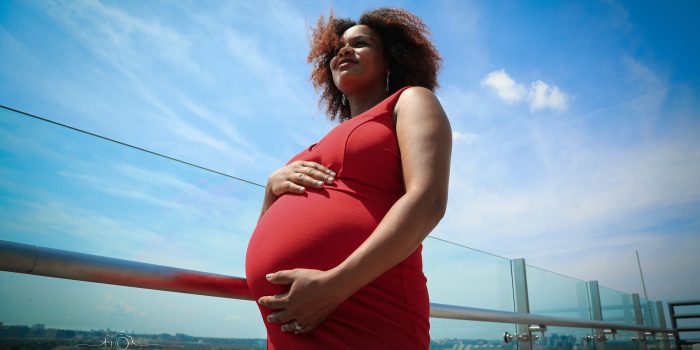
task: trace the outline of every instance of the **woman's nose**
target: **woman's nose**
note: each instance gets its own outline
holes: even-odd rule
[[[353,50],[352,46],[346,44],[345,46],[341,47],[339,51],[338,52],[337,56],[340,57],[352,51]]]

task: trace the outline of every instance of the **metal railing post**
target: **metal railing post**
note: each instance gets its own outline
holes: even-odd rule
[[[602,309],[602,304],[601,302],[598,281],[589,281],[588,284],[591,304],[592,316],[593,320],[601,321],[603,320]],[[594,329],[595,349],[598,350],[606,350],[606,336],[603,329]]]
[[[644,324],[643,316],[641,306],[640,297],[638,293],[633,293],[632,296],[633,305],[635,318],[635,321],[637,325],[643,326]],[[640,350],[648,350],[646,341],[646,337],[644,332],[639,332],[637,338],[639,345]]]
[[[677,323],[675,310],[675,306],[672,302],[668,304],[669,311],[669,315],[671,322],[672,327],[673,329],[677,329],[678,327]],[[680,334],[677,332],[674,333],[674,338],[675,348],[676,350],[680,350],[681,349],[680,338]]]
[[[511,260],[511,262],[513,276],[513,288],[514,296],[515,312],[522,313],[529,313],[529,302],[527,285],[526,266],[524,258],[518,258]],[[529,324],[518,323],[517,326],[518,350],[532,350],[533,348],[532,338],[530,334]]]
[[[665,314],[662,301],[656,301],[656,306],[659,324],[658,325],[659,328],[666,328],[666,323]],[[670,348],[668,334],[664,333],[665,334],[662,334],[660,339],[663,344],[663,350],[670,350]]]

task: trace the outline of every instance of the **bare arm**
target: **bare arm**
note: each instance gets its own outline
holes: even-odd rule
[[[284,324],[295,319],[306,326],[306,331],[314,328],[343,301],[355,292],[409,256],[437,224],[444,214],[447,200],[452,135],[449,122],[439,102],[432,92],[423,88],[410,88],[403,93],[396,106],[396,128],[402,163],[406,192],[391,208],[367,240],[339,265],[328,271],[300,269],[278,272],[267,277],[273,283],[292,284],[288,293],[260,298],[259,303],[274,309],[283,309],[270,317],[270,321]]]
[[[361,288],[406,258],[416,249],[444,215],[447,203],[452,134],[449,122],[437,99],[431,91],[423,88],[413,88],[404,92],[396,107],[397,120],[396,129],[401,156],[406,192],[392,207],[369,238],[344,261],[332,270],[351,293]]]

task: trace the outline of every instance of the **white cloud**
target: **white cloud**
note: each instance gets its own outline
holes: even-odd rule
[[[506,73],[504,69],[500,69],[487,74],[481,81],[481,85],[488,87],[496,91],[499,97],[503,100],[509,103],[521,101],[527,95],[527,89],[522,85],[517,83]]]
[[[548,84],[540,80],[531,83],[531,88],[529,93],[530,107],[532,111],[549,108],[550,109],[558,111],[562,111],[566,109],[568,104],[569,96],[565,93],[559,90],[558,86]]]
[[[453,140],[456,141],[464,142],[468,144],[475,142],[479,139],[479,135],[474,133],[466,132],[453,131]]]
[[[518,83],[506,73],[505,69],[500,69],[488,73],[481,81],[481,86],[490,88],[498,94],[499,98],[508,103],[512,103],[527,100],[530,104],[530,110],[535,111],[545,109],[549,109],[557,111],[564,111],[567,107],[571,96],[560,90],[557,86],[548,84],[540,79],[531,83],[529,90],[523,85]]]

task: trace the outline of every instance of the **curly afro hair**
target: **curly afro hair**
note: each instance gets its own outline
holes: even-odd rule
[[[441,58],[437,50],[428,39],[429,31],[420,18],[403,9],[395,8],[381,8],[363,13],[358,22],[344,18],[335,18],[332,10],[326,22],[323,16],[319,18],[316,28],[312,30],[310,51],[306,61],[312,64],[311,80],[316,90],[322,90],[319,104],[325,104],[327,116],[332,120],[344,121],[350,118],[350,107],[342,105],[342,93],[335,85],[330,67],[330,61],[335,55],[339,41],[345,31],[356,24],[367,25],[378,33],[384,47],[384,54],[391,70],[389,91],[390,95],[404,86],[421,86],[433,91],[438,87],[437,74],[440,66]]]

